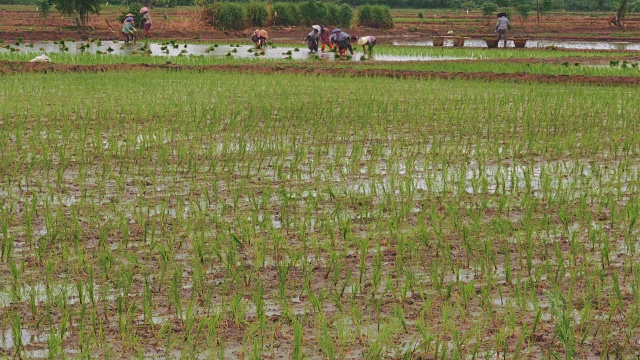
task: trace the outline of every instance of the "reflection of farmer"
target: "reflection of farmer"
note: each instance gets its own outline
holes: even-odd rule
[[[325,45],[329,47],[329,51],[333,49],[333,45],[330,38],[331,36],[329,29],[328,29],[323,25],[321,25],[320,38],[322,45],[321,49],[324,53],[325,49]]]
[[[365,36],[358,39],[358,45],[361,45],[365,54],[367,54],[367,49],[365,49],[365,46],[369,47],[368,48],[368,53],[371,57],[373,48],[376,44],[376,38],[373,36]]]
[[[147,7],[143,7],[139,10],[142,15],[143,13],[142,22],[144,25],[144,31],[145,37],[149,38],[151,36],[150,32],[151,24],[152,26],[152,21],[149,13],[149,9]]]
[[[311,53],[317,52],[318,50],[318,41],[321,29],[319,25],[312,25],[312,30],[308,35],[305,40]]]
[[[127,43],[132,40],[135,45],[136,30],[133,25],[134,19],[132,15],[127,13],[127,17],[125,19],[124,24],[122,29],[122,33],[124,33],[125,37],[125,42]]]
[[[345,32],[344,33],[341,29],[336,28],[332,32],[335,36],[335,41],[337,42],[340,55],[344,55],[347,49],[349,50],[351,55],[355,54],[354,53],[354,52],[351,45],[351,38],[349,34]]]
[[[266,43],[268,38],[268,34],[266,30],[262,29],[256,29],[253,34],[251,38],[252,40],[255,44],[257,48],[263,47]]]
[[[511,28],[510,22],[507,17],[507,13],[500,13],[496,16],[498,16],[498,21],[496,25],[496,31],[498,35],[497,39],[499,44],[501,37],[503,40],[503,47],[507,48],[507,34],[506,36],[507,29]]]

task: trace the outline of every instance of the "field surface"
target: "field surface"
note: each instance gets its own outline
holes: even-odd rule
[[[273,58],[237,58],[233,56],[165,56],[138,49],[121,54],[50,52],[53,63],[28,63],[35,53],[14,50],[32,41],[24,37],[24,43],[4,42],[0,59],[0,358],[305,359],[628,359],[640,357],[640,266],[639,223],[640,127],[638,51],[544,49],[482,49],[379,45],[373,58],[352,61],[312,57],[284,60],[282,52],[297,45],[282,39]],[[438,61],[378,61],[376,56],[434,58]]]

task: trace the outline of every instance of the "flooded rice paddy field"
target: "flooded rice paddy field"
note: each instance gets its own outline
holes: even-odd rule
[[[636,51],[640,50],[640,43],[629,42],[583,41],[557,40],[542,40],[530,39],[525,43],[525,48],[543,48],[554,47],[563,49],[582,50],[621,50]],[[401,46],[433,46],[433,40],[428,40],[424,41],[395,41],[392,45]],[[463,47],[487,47],[485,39],[477,39],[465,38]],[[448,47],[454,46],[454,37],[444,40],[443,46]],[[511,48],[515,47],[514,40],[507,40],[507,47]],[[501,40],[498,46],[501,47],[505,46]]]
[[[321,77],[315,76],[155,71],[93,74],[18,74],[2,76],[5,90],[0,97],[0,356],[62,357],[250,358],[420,358],[575,357],[638,356],[640,349],[640,278],[638,236],[639,139],[634,124],[639,115],[635,89],[586,86],[495,83],[475,81]]]
[[[334,52],[326,52],[310,53],[305,44],[298,47],[286,46],[268,46],[263,49],[256,49],[253,45],[227,44],[203,44],[161,43],[149,43],[145,45],[144,41],[139,41],[135,44],[118,41],[105,41],[81,42],[69,41],[56,42],[48,41],[6,44],[0,48],[0,53],[7,52],[61,53],[78,54],[86,53],[93,54],[128,55],[144,54],[169,57],[182,56],[200,56],[220,58],[257,59],[328,60],[334,60],[339,59]],[[465,59],[469,57],[439,56],[404,55],[382,54],[373,54],[373,59],[383,61],[424,61]],[[354,50],[360,50],[350,59],[354,61],[365,60],[361,49],[354,44]]]

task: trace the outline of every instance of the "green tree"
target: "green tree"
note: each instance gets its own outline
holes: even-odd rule
[[[516,5],[516,10],[521,18],[521,19],[526,20],[527,20],[532,7],[529,3],[521,3]]]
[[[495,12],[496,12],[498,8],[497,4],[490,2],[485,2],[481,7],[482,11],[484,16],[490,16]]]
[[[40,15],[40,16],[45,18],[49,16],[51,8],[51,4],[50,0],[37,0],[36,3],[38,11]]]
[[[477,6],[476,5],[473,1],[467,1],[461,4],[462,8],[467,10],[472,9],[473,9]]]
[[[89,14],[98,14],[100,10],[100,4],[103,0],[52,0],[52,3],[57,7],[55,8],[63,14],[72,16],[77,15],[77,21],[79,17],[79,24],[85,27],[88,21]]]

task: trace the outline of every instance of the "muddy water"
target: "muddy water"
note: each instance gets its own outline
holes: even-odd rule
[[[577,41],[565,41],[543,40],[528,40],[525,47],[528,48],[543,48],[553,46],[560,48],[582,50],[619,50],[640,51],[640,43],[619,42]],[[401,46],[433,46],[433,40],[423,41],[395,42],[392,45]],[[466,39],[463,47],[487,47],[485,39]],[[453,47],[453,39],[445,39],[444,47]],[[507,40],[507,47],[515,47],[513,40]],[[498,47],[503,47],[502,41]]]
[[[304,47],[267,47],[262,55],[262,50],[257,50],[251,45],[219,45],[214,47],[213,44],[187,44],[165,45],[157,43],[148,43],[149,55],[162,56],[197,56],[242,58],[246,59],[253,58],[284,59],[289,57],[294,60],[307,60],[311,59],[336,60],[335,54],[331,52],[312,54]],[[140,41],[136,44],[110,41],[102,41],[99,46],[96,42],[67,42],[62,44],[51,42],[38,42],[17,44],[5,44],[0,49],[0,53],[13,51],[41,53],[59,53],[64,52],[72,54],[88,53],[93,54],[100,52],[106,54],[122,55],[145,54],[144,43]],[[372,59],[382,61],[426,61],[467,59],[463,57],[432,57],[416,55],[396,55],[374,54]],[[360,61],[365,59],[361,52],[356,52],[351,61]]]

